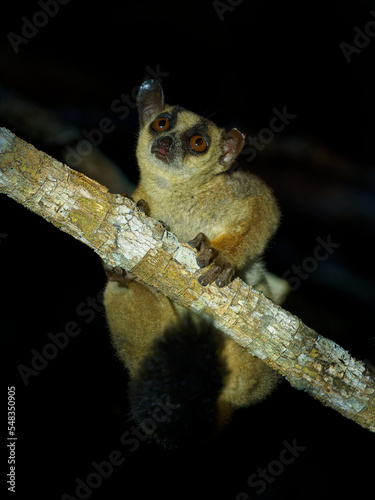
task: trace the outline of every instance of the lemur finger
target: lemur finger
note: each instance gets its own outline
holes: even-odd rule
[[[217,286],[221,288],[226,286],[232,281],[235,274],[235,270],[233,266],[231,264],[227,263],[224,267],[220,274],[217,278],[215,282]]]
[[[212,247],[211,247],[208,239],[203,233],[199,233],[194,239],[189,241],[188,244],[193,247],[197,249],[197,264],[202,268],[208,266],[218,254],[218,251]]]
[[[196,237],[192,240],[188,241],[188,245],[199,250],[209,247],[209,243],[207,237],[203,234],[205,233],[198,233]],[[201,247],[203,246],[204,248]]]
[[[132,274],[127,273],[126,270],[118,266],[112,266],[106,263],[102,260],[102,264],[106,274],[108,280],[117,282],[122,283],[122,284],[128,280],[133,278]]]
[[[137,201],[136,205],[139,210],[144,214],[147,215],[149,212],[149,208],[147,202],[143,199],[141,199]]]
[[[221,267],[219,266],[213,265],[209,270],[198,278],[198,282],[203,286],[207,286],[207,285],[212,283],[219,275],[220,277]]]
[[[203,286],[205,286],[211,283],[220,277],[223,270],[226,266],[226,263],[223,258],[219,255],[213,261],[211,266],[208,270],[208,271],[198,278],[198,282]]]
[[[218,251],[212,247],[209,247],[201,251],[198,252],[197,260],[197,264],[198,264],[200,268],[206,267],[217,257],[218,253]]]
[[[169,231],[169,227],[164,221],[160,220],[158,220],[158,221],[166,231]]]

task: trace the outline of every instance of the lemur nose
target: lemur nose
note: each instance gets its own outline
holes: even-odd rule
[[[163,151],[168,152],[172,147],[173,143],[173,139],[172,137],[167,135],[167,136],[162,137],[159,139],[157,143],[159,148],[165,150]]]

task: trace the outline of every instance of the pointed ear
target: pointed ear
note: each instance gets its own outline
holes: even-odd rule
[[[224,144],[222,150],[222,154],[220,158],[220,163],[228,168],[230,167],[233,162],[237,157],[239,155],[245,144],[245,135],[241,133],[238,129],[234,128],[227,132],[224,140]]]
[[[137,105],[139,116],[140,124],[142,128],[153,116],[155,116],[160,113],[165,107],[163,90],[159,81],[152,79],[143,82],[138,92],[137,97]]]

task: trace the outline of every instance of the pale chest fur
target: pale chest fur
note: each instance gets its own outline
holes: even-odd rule
[[[224,231],[228,223],[227,219],[222,212],[223,206],[223,199],[220,207],[214,205],[207,195],[192,195],[180,191],[174,192],[170,191],[163,199],[155,204],[151,201],[151,216],[157,219],[162,220],[167,224],[172,232],[180,239],[186,242],[194,238],[200,232],[205,233],[210,240],[219,234]],[[231,208],[228,200],[227,210]]]
[[[148,186],[147,193],[140,187],[134,195],[136,201],[143,197],[150,207],[150,216],[166,223],[171,231],[179,238],[186,242],[194,238],[199,232],[203,232],[211,240],[226,230],[233,222],[236,202],[227,187],[221,185],[209,186],[205,189],[195,190],[193,195],[191,189],[187,186],[180,185],[171,187],[161,190],[159,185],[155,191]]]
[[[142,182],[133,195],[136,202],[142,197],[149,206],[151,217],[165,222],[173,233],[180,239],[185,242],[194,238],[198,233],[202,232],[211,240],[223,233],[236,231],[236,228],[247,227],[253,224],[259,225],[258,230],[270,235],[274,232],[278,218],[278,210],[273,197],[266,185],[258,177],[246,172],[234,172],[233,175],[216,175],[208,183],[191,185],[193,181],[187,182],[172,183],[151,181]]]

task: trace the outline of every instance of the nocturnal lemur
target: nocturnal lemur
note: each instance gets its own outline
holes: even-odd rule
[[[140,128],[136,154],[140,171],[140,182],[132,197],[150,217],[163,221],[176,236],[196,249],[198,266],[205,269],[198,279],[202,286],[227,286],[234,276],[239,276],[272,299],[272,294],[266,279],[262,256],[266,246],[279,224],[279,209],[271,190],[255,175],[231,167],[245,144],[245,136],[235,128],[227,132],[210,121],[181,107],[165,105],[162,87],[157,80],[148,80],[141,85],[137,98]],[[161,397],[168,397],[173,409],[150,428],[145,429],[155,440],[167,446],[203,439],[225,424],[234,409],[260,402],[274,389],[279,380],[278,374],[200,317],[188,313],[160,293],[125,274],[120,277],[107,267],[108,283],[105,292],[104,303],[111,336],[119,357],[125,363],[130,375],[129,394],[133,416],[141,424],[152,415]]]

